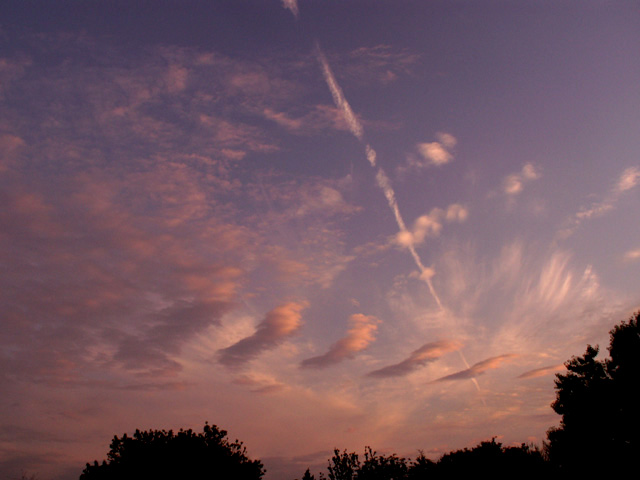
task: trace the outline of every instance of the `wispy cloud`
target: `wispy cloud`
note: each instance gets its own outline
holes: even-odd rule
[[[462,345],[459,342],[443,340],[426,344],[411,353],[408,358],[399,363],[392,365],[370,372],[367,376],[378,377],[397,377],[406,375],[425,365],[438,359],[447,353],[460,349]]]
[[[633,188],[639,184],[640,184],[640,168],[634,166],[626,169],[621,175],[616,187],[617,192],[623,192]]]
[[[587,207],[582,208],[565,222],[565,226],[558,232],[557,237],[561,239],[565,239],[571,236],[578,228],[582,222],[599,217],[614,209],[616,204],[624,193],[634,188],[640,184],[640,168],[634,166],[626,169],[622,172],[615,185],[609,192],[603,200],[593,203]]]
[[[287,129],[292,130],[299,130],[303,124],[303,122],[301,119],[297,119],[291,118],[282,112],[277,112],[269,108],[265,108],[263,111],[265,117],[268,119],[273,121]]]
[[[176,358],[188,340],[212,326],[219,325],[222,316],[232,310],[244,273],[236,263],[252,234],[215,216],[210,216],[204,229],[201,220],[213,204],[196,171],[176,163],[158,163],[148,170],[140,166],[133,171],[114,165],[115,175],[96,168],[86,172],[68,172],[53,191],[47,174],[12,172],[12,185],[3,184],[4,207],[0,219],[4,234],[0,261],[17,274],[10,279],[0,279],[5,307],[5,327],[22,325],[19,336],[28,335],[32,328],[48,332],[28,349],[18,349],[13,358],[25,379],[58,377],[80,382],[95,367],[108,365],[110,374],[163,377],[176,375],[182,368]],[[76,342],[77,348],[64,347],[70,342]],[[38,263],[37,269],[28,266],[30,261]],[[61,171],[68,167],[61,162],[57,166]],[[4,295],[13,290],[11,301]],[[79,371],[80,361],[86,368]],[[46,374],[41,365],[48,365]]]
[[[287,388],[287,385],[270,375],[249,372],[239,376],[234,381],[235,384],[246,386],[250,388],[252,392],[263,394],[267,394],[281,391]]]
[[[295,216],[299,217],[315,213],[330,214],[334,214],[338,213],[345,214],[350,214],[358,212],[361,208],[350,204],[345,201],[340,191],[331,186],[325,185],[318,185],[305,189],[301,189],[300,196],[297,207],[295,209]]]
[[[15,135],[7,134],[2,134],[0,137],[0,173],[10,168],[17,159],[17,156],[20,149],[26,145],[23,139]]]
[[[538,368],[523,373],[517,377],[521,379],[536,378],[556,373],[565,370],[564,365],[560,364],[561,365],[556,365]]]
[[[338,60],[341,70],[348,79],[359,84],[369,84],[373,82],[378,82],[384,85],[391,84],[404,75],[410,74],[421,56],[406,50],[397,50],[388,45],[379,45],[371,47],[360,47],[350,52],[346,60],[342,61]]]
[[[503,363],[517,357],[513,354],[505,354],[489,358],[473,365],[469,368],[440,378],[433,382],[437,382],[472,379],[484,374],[486,371],[498,368]]]
[[[264,320],[258,325],[254,334],[239,341],[231,346],[219,351],[219,361],[223,364],[229,366],[238,366],[254,358],[264,351],[274,348],[282,341],[296,332],[301,325],[301,312],[306,307],[305,303],[288,302],[275,308],[267,313]]]
[[[625,260],[630,261],[636,261],[640,260],[640,248],[637,249],[631,250],[630,250],[626,252],[624,256]]]
[[[345,359],[351,358],[357,353],[366,349],[375,339],[375,335],[380,322],[376,317],[359,314],[353,314],[349,319],[350,327],[346,336],[334,343],[326,353],[322,355],[306,359],[301,364],[302,367],[322,368],[339,362]]]

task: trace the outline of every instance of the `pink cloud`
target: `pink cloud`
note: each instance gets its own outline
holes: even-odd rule
[[[351,358],[357,353],[366,349],[375,339],[375,335],[379,321],[376,317],[359,314],[353,314],[349,319],[350,327],[346,336],[335,342],[325,354],[307,359],[302,362],[301,366],[306,367],[325,367],[339,362],[345,359]]]
[[[286,338],[295,333],[301,325],[301,312],[306,307],[305,303],[289,302],[278,306],[267,313],[264,320],[258,324],[255,333],[224,349],[219,352],[219,361],[228,366],[238,366],[254,358],[264,351],[275,347]]]
[[[408,358],[399,363],[385,367],[371,372],[367,375],[375,377],[396,377],[406,375],[427,364],[436,360],[445,354],[459,349],[462,345],[455,341],[442,340],[435,342],[429,343],[412,352]]]
[[[522,379],[535,378],[545,376],[559,372],[565,370],[564,365],[560,364],[562,365],[558,365],[543,367],[527,371],[516,377]]]
[[[440,378],[434,381],[435,382],[470,379],[474,378],[483,374],[489,370],[498,368],[503,363],[516,357],[518,355],[510,354],[505,354],[489,358],[475,364],[469,368]]]

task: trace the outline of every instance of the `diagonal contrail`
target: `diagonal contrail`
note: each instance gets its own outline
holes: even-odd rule
[[[316,53],[322,69],[324,78],[331,92],[335,105],[342,113],[352,134],[362,142],[364,135],[364,129],[351,108],[334,76],[329,64],[318,43],[316,43]],[[407,232],[406,225],[401,215],[397,202],[395,194],[388,177],[382,168],[378,167],[376,178],[377,184],[384,194],[388,204],[393,213],[400,232]],[[425,267],[420,258],[413,245],[409,243],[408,248],[421,274],[420,277],[427,285],[432,296],[443,312],[444,308],[436,292],[431,279],[433,272],[430,268]],[[365,150],[366,156],[372,167],[376,168],[376,152],[369,144],[365,144]]]
[[[315,48],[317,57],[321,65],[324,78],[331,92],[336,107],[342,112],[351,132],[359,141],[363,141],[364,129],[351,108],[330,67],[328,62],[316,40]],[[386,174],[380,166],[376,175],[377,186],[382,190],[393,213],[400,233],[408,232],[406,225],[402,217],[396,200],[395,193]],[[420,278],[426,283],[431,294],[439,307],[441,312],[445,312],[445,308],[436,292],[431,279],[434,274],[433,270],[424,266],[413,244],[409,244],[408,248],[420,273]],[[369,144],[365,142],[365,151],[366,157],[372,167],[376,167],[377,156],[375,150]],[[292,12],[297,20],[299,14],[297,0],[282,0],[284,6]],[[464,364],[470,368],[461,350],[457,350]],[[480,387],[477,381],[474,377],[473,382],[479,392]]]
[[[318,58],[322,68],[325,80],[330,90],[337,108],[341,110],[351,132],[358,140],[362,141],[364,132],[362,126],[355,115],[346,99],[331,70],[327,60],[316,42],[316,49]],[[372,150],[374,159],[375,157],[375,151]]]

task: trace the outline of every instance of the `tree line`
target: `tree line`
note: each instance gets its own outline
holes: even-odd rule
[[[335,449],[332,457],[328,460],[327,473],[319,472],[317,480],[422,480],[447,479],[482,473],[499,478],[515,477],[524,478],[591,476],[626,476],[631,473],[640,452],[640,310],[627,321],[615,326],[610,332],[609,357],[603,360],[596,359],[600,348],[588,345],[584,355],[572,358],[565,363],[566,373],[555,375],[556,400],[550,406],[562,417],[559,426],[549,429],[546,440],[540,448],[534,445],[504,446],[493,438],[474,447],[449,452],[434,462],[421,452],[414,460],[392,455],[381,455],[366,446],[362,457],[355,453]],[[259,480],[266,474],[261,460],[250,460],[241,441],[228,441],[226,431],[205,423],[202,434],[182,429],[176,433],[164,430],[136,431],[133,436],[114,437],[105,461],[86,465],[79,480],[208,478],[212,479]],[[300,480],[316,480],[308,468]]]

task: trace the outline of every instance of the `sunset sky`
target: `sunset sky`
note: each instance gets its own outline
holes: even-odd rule
[[[40,480],[77,480],[86,462],[105,458],[111,437],[139,429],[201,428],[206,420],[226,430],[266,465],[266,480],[289,480],[324,468],[334,447],[361,452],[365,447],[415,458],[420,448],[430,458],[495,437],[506,445],[540,441],[559,418],[552,410],[554,373],[589,343],[607,347],[608,330],[640,307],[640,4],[634,1],[292,0],[43,1],[4,0],[0,12],[0,479],[35,473]]]

